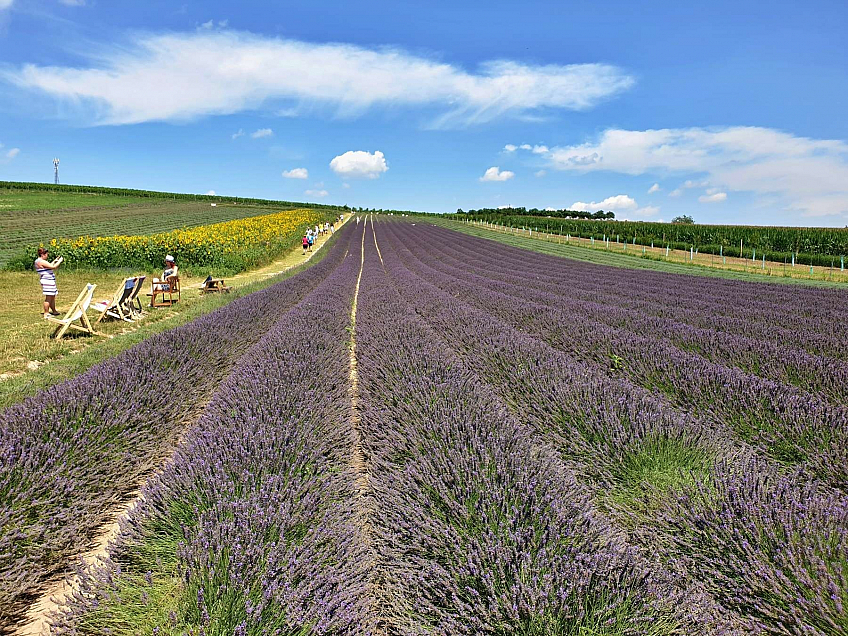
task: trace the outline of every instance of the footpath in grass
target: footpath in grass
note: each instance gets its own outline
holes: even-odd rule
[[[631,255],[575,244],[558,243],[559,236],[547,241],[541,235],[531,237],[505,233],[484,227],[439,218],[427,219],[432,224],[448,228],[459,232],[542,253],[598,264],[633,269],[642,269],[654,271],[755,282],[761,282],[827,287],[847,288],[846,282],[806,277],[800,278],[778,275],[766,275],[758,273],[719,268],[718,256],[715,263],[710,264],[708,255],[703,257],[702,262],[688,263],[660,260],[658,256],[641,256],[642,246],[635,246],[637,254]]]
[[[314,251],[304,255],[301,248],[294,249],[263,267],[225,279],[232,292],[228,294],[200,295],[201,277],[183,277],[180,302],[169,308],[145,308],[146,316],[133,324],[115,320],[104,321],[96,325],[96,330],[104,336],[72,335],[60,341],[51,338],[52,326],[44,321],[40,310],[43,297],[35,273],[0,271],[0,296],[7,300],[0,308],[0,409],[35,393],[39,390],[78,375],[102,360],[117,354],[149,336],[190,321],[250,292],[259,290],[279,280],[281,275],[294,275],[310,262],[323,257],[327,237],[320,237]],[[125,276],[119,272],[64,272],[60,269],[57,275],[60,291],[56,307],[62,312],[87,282],[98,284],[95,299],[110,297]],[[150,291],[146,281],[144,292]],[[94,312],[89,311],[93,321]]]

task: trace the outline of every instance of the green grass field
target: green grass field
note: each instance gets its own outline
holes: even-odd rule
[[[0,188],[0,267],[19,254],[25,247],[45,243],[53,238],[71,238],[84,235],[99,236],[121,234],[128,235],[149,234],[278,212],[287,208],[249,204],[219,203],[213,208],[209,202],[196,202],[103,194],[13,190]]]
[[[714,268],[708,266],[694,265],[645,258],[639,255],[629,255],[574,245],[561,244],[509,234],[503,234],[479,227],[441,218],[429,218],[421,216],[434,224],[471,235],[538,252],[603,265],[634,269],[640,269],[673,273],[722,278],[752,282],[760,282],[845,288],[845,283],[811,279],[805,279],[763,275],[752,273]]]

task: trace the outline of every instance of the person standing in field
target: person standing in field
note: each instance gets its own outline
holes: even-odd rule
[[[47,248],[39,247],[37,257],[34,262],[35,271],[38,273],[44,296],[43,309],[44,318],[46,319],[51,315],[60,315],[55,306],[55,300],[58,292],[55,275],[55,270],[63,263],[63,258],[59,257],[51,262],[47,260],[49,253]]]
[[[308,234],[305,234],[302,239],[303,255],[305,255],[309,246]]]
[[[311,232],[308,236],[308,248],[309,252],[312,252],[312,249],[315,239],[314,235]]]

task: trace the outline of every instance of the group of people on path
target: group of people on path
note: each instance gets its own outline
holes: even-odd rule
[[[317,241],[318,237],[324,235],[332,235],[335,231],[335,223],[324,222],[326,223],[315,225],[314,228],[308,228],[302,239],[303,256],[308,252],[312,252],[313,247]],[[338,219],[341,223],[344,218],[341,214]]]

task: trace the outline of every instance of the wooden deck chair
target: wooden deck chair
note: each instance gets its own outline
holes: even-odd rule
[[[147,294],[152,298],[150,304],[153,307],[169,307],[180,300],[180,281],[179,276],[169,276],[163,281],[152,281],[151,292]],[[161,297],[157,302],[157,296]]]
[[[97,285],[88,283],[63,318],[58,318],[50,316],[46,320],[59,324],[53,334],[54,339],[61,339],[69,329],[73,329],[94,335],[98,335],[94,330],[86,314],[91,302],[94,290]],[[79,319],[80,325],[74,324]]]
[[[135,284],[130,295],[126,300],[125,305],[134,317],[140,317],[144,312],[141,300],[139,297],[143,284],[146,279],[146,276],[140,276],[135,278]]]
[[[132,323],[131,313],[125,304],[135,288],[136,280],[134,277],[124,279],[112,298],[107,300],[92,304],[92,308],[100,313],[96,321],[98,323],[108,316]]]

